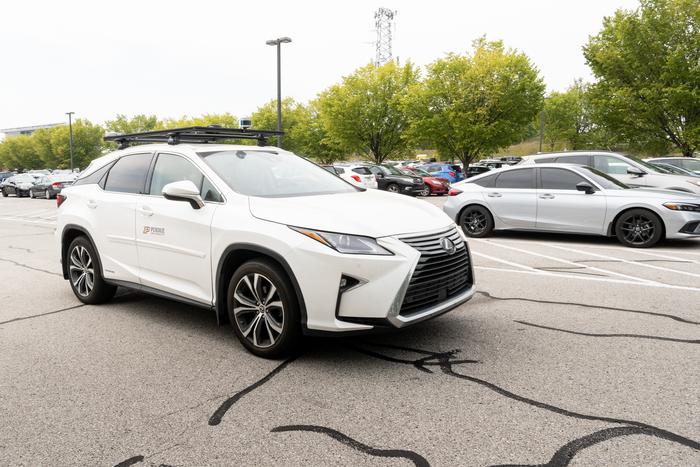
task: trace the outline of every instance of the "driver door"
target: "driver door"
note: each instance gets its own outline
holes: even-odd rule
[[[146,195],[140,197],[136,207],[136,237],[140,279],[142,285],[186,298],[202,304],[211,305],[213,297],[211,270],[211,225],[214,213],[223,200],[219,192],[193,163],[183,156],[169,153],[158,153]],[[182,180],[189,180],[199,187],[205,206],[196,210],[188,202],[164,199],[162,189],[166,184]]]

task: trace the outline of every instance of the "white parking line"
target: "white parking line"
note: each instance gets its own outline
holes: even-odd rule
[[[24,218],[10,217],[0,217],[0,221],[13,222],[17,223],[40,224],[50,226],[55,226],[57,222],[52,222],[37,220],[32,220]]]
[[[585,266],[586,269],[601,272],[607,275],[612,275],[649,284],[660,284],[659,282],[634,276],[632,276],[604,269],[572,262],[564,259],[551,256],[502,244],[480,239],[473,239],[470,240],[488,244],[502,248],[508,249],[530,255],[544,258],[553,261],[578,267]]]
[[[700,288],[685,286],[681,286],[659,283],[643,283],[636,281],[627,281],[618,279],[594,277],[577,275],[571,275],[534,270],[535,271],[480,266],[474,266],[475,269],[508,273],[524,274],[563,278],[568,279],[582,280],[639,286],[663,288],[696,292],[700,292]]]
[[[649,264],[641,262],[631,261],[616,257],[594,253],[556,245],[549,245],[550,247],[583,255],[591,256],[599,258],[606,259],[617,262],[623,262],[625,263],[657,270],[663,271],[700,278],[700,274],[677,270],[673,269]]]

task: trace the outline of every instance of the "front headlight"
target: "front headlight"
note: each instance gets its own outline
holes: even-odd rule
[[[393,255],[393,253],[379,245],[374,238],[363,236],[336,233],[307,229],[299,227],[290,226],[288,227],[341,253],[350,254],[383,255]]]
[[[668,202],[663,204],[663,206],[670,210],[679,211],[685,211],[700,212],[700,205],[693,204],[687,203],[682,203]]]

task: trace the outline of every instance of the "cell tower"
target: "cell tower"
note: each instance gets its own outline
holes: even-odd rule
[[[377,36],[376,43],[376,50],[375,65],[380,66],[386,63],[392,59],[392,22],[397,12],[384,7],[377,9],[374,16]]]

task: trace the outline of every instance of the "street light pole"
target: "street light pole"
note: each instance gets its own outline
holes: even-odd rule
[[[281,108],[282,110],[281,83],[281,43],[291,43],[291,38],[287,37],[284,37],[273,40],[266,41],[266,44],[272,46],[276,46],[277,50],[277,130],[281,132],[282,130],[282,115]],[[281,148],[281,135],[277,135],[277,146]]]
[[[69,140],[70,162],[70,167],[72,173],[74,168],[73,155],[73,144],[72,123],[72,116],[75,112],[67,112],[66,114],[68,115],[69,119]]]

